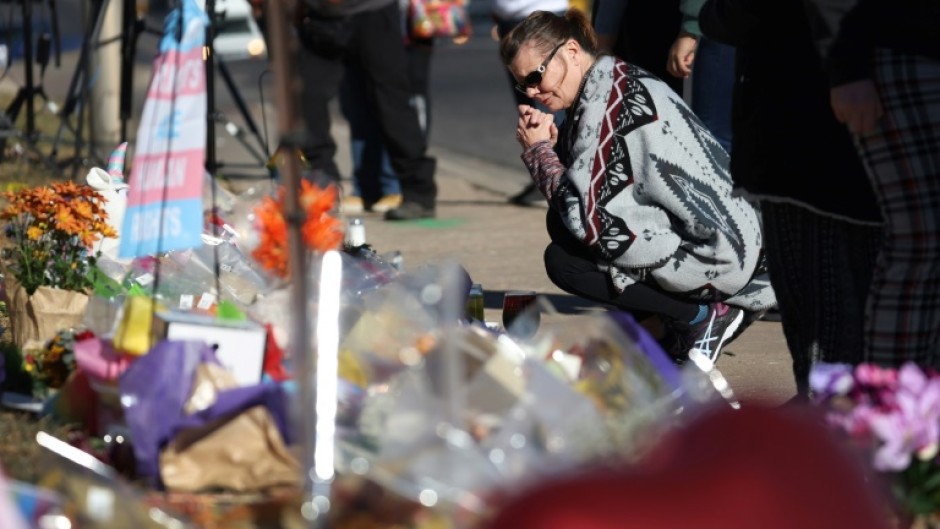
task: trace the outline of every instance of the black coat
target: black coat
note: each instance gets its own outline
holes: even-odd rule
[[[736,78],[733,96],[731,173],[736,186],[761,199],[799,203],[817,211],[863,222],[880,222],[881,218],[871,186],[846,127],[836,121],[829,103],[829,87],[801,0],[707,0],[700,14],[700,26],[707,37],[736,47]]]

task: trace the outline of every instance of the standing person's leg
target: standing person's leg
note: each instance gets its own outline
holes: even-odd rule
[[[732,129],[731,121],[732,96],[735,74],[735,51],[733,47],[702,37],[697,46],[692,77],[692,89],[691,108],[727,152],[731,152]]]
[[[408,64],[408,75],[411,87],[411,96],[409,101],[418,116],[419,125],[426,141],[429,137],[429,131],[431,118],[430,107],[429,75],[431,56],[433,49],[433,39],[412,39],[406,46],[406,52]],[[381,190],[381,198],[371,206],[374,211],[385,212],[399,207],[402,203],[401,186],[399,179],[392,166],[390,157],[387,149],[383,149],[379,182]],[[376,124],[375,133],[381,137],[381,130]]]
[[[384,8],[355,15],[358,48],[357,57],[370,79],[377,110],[377,116],[383,135],[383,140],[401,185],[403,200],[401,207],[386,212],[386,220],[400,220],[433,217],[437,190],[434,179],[435,159],[426,156],[426,141],[419,125],[417,115],[409,103],[410,93],[410,84],[407,73],[407,61],[400,26],[400,17],[397,3],[393,2]]]
[[[863,335],[865,302],[881,237],[881,227],[853,223],[818,214],[797,205],[764,201],[762,205],[764,244],[772,284],[776,295],[784,333],[793,363],[793,371],[798,394],[807,397],[809,390],[808,377],[813,363],[821,361],[856,364],[862,360],[864,346]]]
[[[347,49],[350,27],[347,19],[324,19],[307,14],[298,29],[301,45],[298,54],[298,64],[303,83],[303,102],[301,112],[308,135],[306,146],[302,149],[312,172],[303,176],[318,183],[338,182],[340,175],[335,160],[336,145],[330,131],[330,116],[328,104],[336,96],[343,74],[343,56]]]
[[[369,205],[380,199],[384,190],[380,186],[386,157],[382,143],[382,137],[374,116],[374,105],[369,98],[366,78],[360,65],[354,62],[347,65],[339,93],[340,108],[349,125],[352,160],[352,190],[351,197],[359,197],[358,203],[347,197],[343,204],[344,212],[349,213],[361,212]],[[397,178],[392,172],[392,176],[397,184]]]
[[[875,60],[876,82],[884,111],[875,132],[858,138],[862,159],[869,173],[885,222],[885,241],[876,269],[868,302],[867,348],[866,360],[881,364],[897,366],[906,361],[913,361],[925,366],[940,367],[940,223],[940,74],[940,61],[878,49]]]
[[[408,73],[411,89],[411,103],[417,114],[420,127],[426,139],[430,137],[431,123],[430,76],[431,63],[434,46],[434,39],[424,39],[412,38],[406,47],[406,51],[408,63]]]

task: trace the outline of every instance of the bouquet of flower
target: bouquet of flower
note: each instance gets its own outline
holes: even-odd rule
[[[102,196],[91,187],[67,182],[2,193],[8,204],[0,213],[0,219],[8,221],[4,232],[10,244],[0,255],[7,270],[31,296],[41,286],[81,292],[92,288],[92,281],[88,272],[96,260],[90,249],[95,242],[104,237],[115,237],[117,232],[108,224]]]
[[[56,389],[62,387],[69,375],[75,370],[76,362],[74,348],[76,342],[90,337],[92,333],[84,330],[66,329],[59,332],[40,349],[25,350],[23,357],[24,370],[31,375],[34,385],[34,394],[44,394],[47,388]]]
[[[925,370],[912,363],[906,363],[899,369],[885,368],[870,364],[862,364],[855,367],[839,364],[817,364],[811,373],[810,381],[815,403],[824,406],[828,423],[860,446],[869,457],[873,469],[886,477],[900,515],[907,517],[926,518],[940,511],[940,461],[937,456],[940,445],[940,375],[932,370]]]
[[[253,214],[257,240],[253,241],[251,255],[262,268],[283,279],[289,277],[288,261],[287,222],[284,216],[286,196],[286,191],[282,186],[278,191],[276,198],[267,196],[254,208]],[[303,240],[308,249],[321,252],[338,248],[343,239],[342,223],[331,214],[336,204],[336,190],[332,186],[322,189],[302,179],[300,203],[305,215],[305,220],[301,229]]]

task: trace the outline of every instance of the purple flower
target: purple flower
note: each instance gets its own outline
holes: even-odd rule
[[[845,364],[836,364],[818,363],[813,366],[809,376],[809,383],[811,390],[818,400],[827,400],[834,396],[846,395],[854,388],[853,370],[852,366]]]
[[[898,371],[896,379],[897,385],[893,407],[870,417],[871,430],[882,443],[875,453],[874,465],[877,470],[902,470],[908,467],[914,454],[923,460],[935,457],[940,441],[940,378],[928,378],[921,369],[912,363],[907,363]]]

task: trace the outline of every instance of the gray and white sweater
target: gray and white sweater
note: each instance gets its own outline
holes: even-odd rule
[[[581,90],[566,119],[554,149],[547,141],[531,146],[522,157],[532,177],[569,230],[591,250],[600,269],[607,272],[618,291],[636,282],[648,283],[691,300],[706,301],[720,300],[752,311],[775,306],[775,297],[763,266],[760,214],[755,204],[732,194],[728,155],[690,109],[666,84],[639,68],[612,57],[602,55],[588,71]]]

